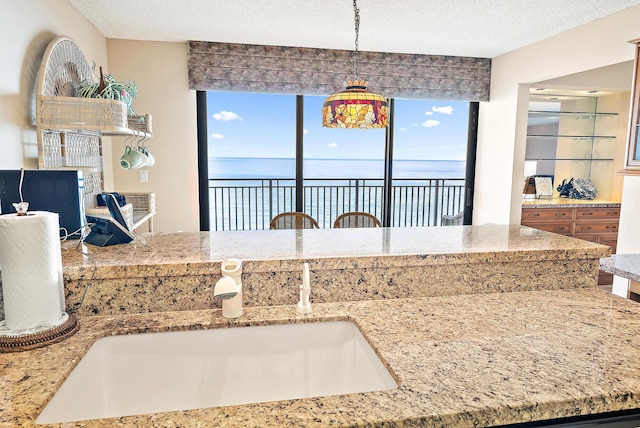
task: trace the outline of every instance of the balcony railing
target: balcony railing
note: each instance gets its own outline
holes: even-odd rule
[[[210,205],[210,224],[212,230],[245,230],[268,229],[271,219],[277,214],[287,211],[295,211],[296,203],[295,179],[248,178],[242,179],[209,179]],[[455,215],[464,209],[464,178],[426,178],[424,179],[401,179],[393,180],[391,192],[391,226],[439,226],[443,215]],[[369,212],[382,220],[383,192],[383,179],[326,179],[304,179],[304,212],[314,217],[322,228],[330,228],[337,216],[345,212],[356,211]]]

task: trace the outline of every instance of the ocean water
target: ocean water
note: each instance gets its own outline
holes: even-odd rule
[[[295,178],[295,159],[285,158],[209,158],[209,179],[284,178]],[[376,179],[382,179],[384,174],[384,160],[364,160],[306,159],[304,163],[304,177],[311,179],[361,178]],[[438,178],[465,178],[465,162],[449,160],[395,160],[393,166],[393,179]]]
[[[295,159],[253,158],[212,158],[209,162],[211,225],[214,230],[267,229],[271,220],[277,213],[295,210]],[[343,160],[311,159],[304,162],[304,211],[314,217],[324,229],[331,227],[335,218],[344,211],[365,211],[382,218],[384,160]],[[440,224],[442,215],[457,213],[463,209],[465,161],[401,160],[394,161],[391,203],[391,226],[427,226]]]

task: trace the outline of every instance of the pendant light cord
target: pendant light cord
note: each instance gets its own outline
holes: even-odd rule
[[[353,0],[353,4],[355,17],[354,22],[355,20],[355,46],[354,61],[355,75],[355,79],[358,80],[358,58],[359,36],[359,32],[360,18],[359,11],[356,0]]]

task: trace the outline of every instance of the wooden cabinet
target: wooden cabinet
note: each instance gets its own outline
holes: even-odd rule
[[[612,252],[614,252],[617,238],[620,210],[617,206],[612,208],[574,208],[575,212],[572,235],[577,238],[607,245],[613,244]]]
[[[616,253],[616,249],[620,212],[620,207],[569,207],[555,208],[539,207],[531,208],[523,207],[521,224],[539,229],[609,246],[612,248],[612,253]],[[612,275],[601,271],[599,279],[599,285],[610,284],[612,280]]]
[[[546,231],[568,236],[572,236],[573,232],[574,214],[574,208],[523,208],[522,213],[522,224]]]
[[[524,208],[522,215],[523,222],[527,219],[533,222],[539,222],[571,220],[573,219],[574,208]]]
[[[640,282],[635,281],[633,280],[629,280],[629,288],[627,294],[627,298],[634,301],[639,302],[640,302]]]
[[[620,209],[619,207],[583,207],[561,208],[544,208],[540,207],[530,208],[525,207],[522,211],[522,225],[533,227],[543,230],[583,239],[599,243],[607,242],[615,244],[617,237]]]

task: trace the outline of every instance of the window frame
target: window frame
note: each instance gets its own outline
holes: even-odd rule
[[[208,159],[208,130],[207,91],[197,90],[196,95],[197,125],[199,211],[200,231],[210,231],[210,217]],[[468,225],[472,224],[477,141],[479,102],[472,100],[469,104],[465,181],[465,194],[463,224]],[[389,98],[389,124],[385,133],[385,140],[382,219],[383,227],[391,227],[391,195],[393,179],[394,108],[395,104],[395,98]],[[295,162],[296,200],[296,211],[303,212],[304,208],[304,172],[303,168],[304,156],[304,95],[296,95],[296,158]]]

